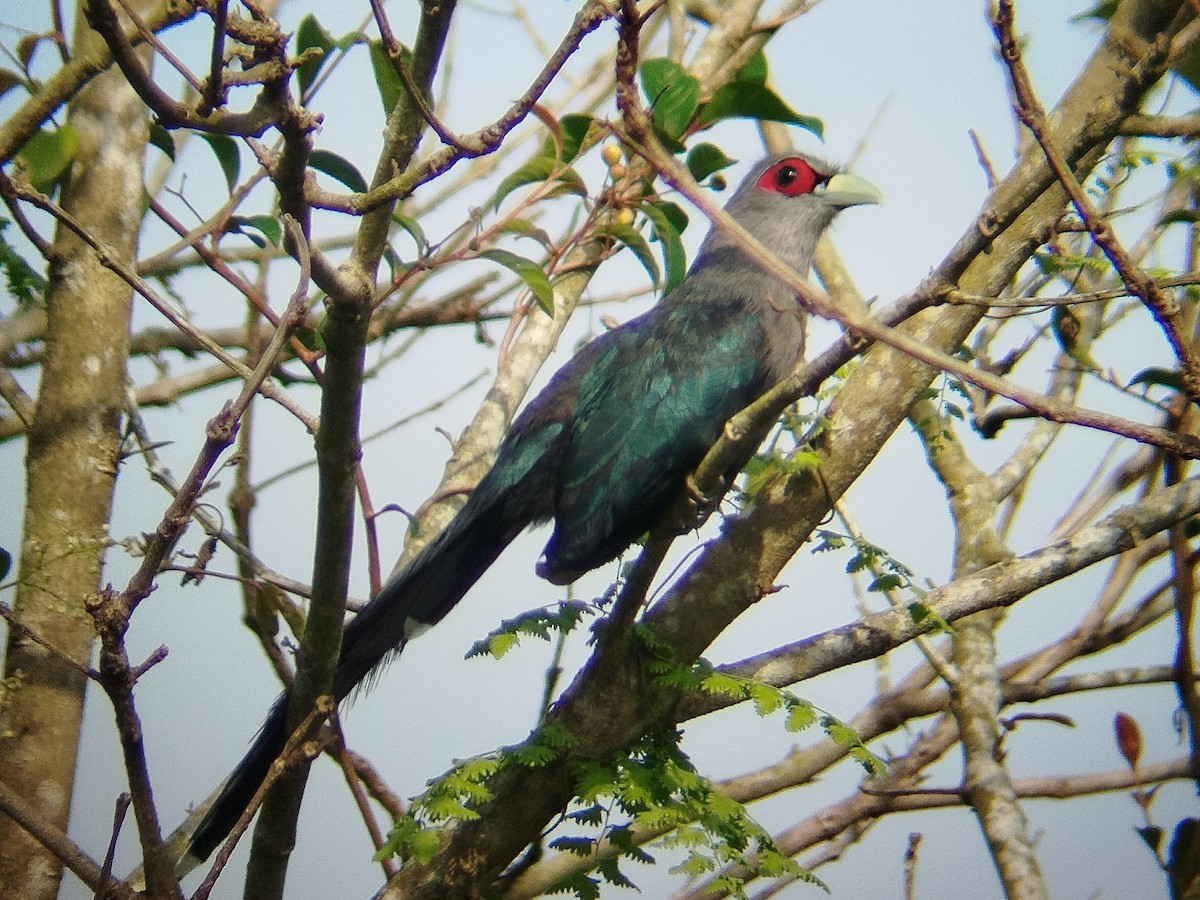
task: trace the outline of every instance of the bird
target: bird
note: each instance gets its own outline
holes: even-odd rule
[[[804,316],[794,292],[748,257],[721,228],[710,229],[684,279],[647,312],[585,343],[518,415],[497,451],[495,461],[450,524],[404,567],[399,568],[346,626],[331,692],[340,703],[418,634],[446,616],[519,533],[531,525],[553,521],[553,531],[535,570],[540,577],[562,586],[616,558],[651,528],[688,487],[688,476],[720,436],[727,420],[791,372],[803,355]],[[869,182],[802,152],[771,155],[754,165],[725,205],[731,217],[798,273],[807,274],[819,238],[842,208],[881,202],[878,190]],[[286,691],[275,703],[256,738],[201,819],[177,865],[181,874],[203,861],[227,837],[288,740]],[[727,487],[755,448],[728,473]]]

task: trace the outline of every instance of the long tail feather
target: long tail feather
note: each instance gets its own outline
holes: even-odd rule
[[[508,490],[485,490],[486,480],[451,524],[404,569],[392,577],[346,628],[332,690],[338,702],[344,699],[390,655],[398,654],[410,636],[444,617],[532,518],[525,498],[519,503],[504,502],[508,498],[519,495],[523,485],[514,485]],[[197,827],[178,866],[181,875],[199,864],[227,837],[265,779],[273,761],[280,755],[287,741],[288,696],[286,692],[278,698],[250,748],[226,782]]]

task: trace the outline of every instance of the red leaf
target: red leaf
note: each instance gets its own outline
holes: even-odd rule
[[[1114,718],[1114,731],[1118,748],[1132,770],[1137,769],[1142,750],[1142,738],[1139,726],[1133,718],[1122,712],[1118,712]]]

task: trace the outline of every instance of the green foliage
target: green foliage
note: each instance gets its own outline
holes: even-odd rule
[[[12,557],[10,553],[4,548],[0,546],[0,582],[5,578],[11,569]]]
[[[390,117],[405,89],[381,41],[376,40],[369,43],[369,56],[384,114]],[[411,60],[411,52],[402,48],[402,64],[408,65]]]
[[[661,285],[661,273],[656,260],[648,242],[638,230],[631,225],[614,220],[600,227],[599,233],[627,247],[641,264],[646,271],[655,287]]]
[[[819,455],[811,449],[801,449],[788,454],[773,450],[758,455],[752,458],[742,470],[745,477],[741,492],[745,498],[752,499],[758,496],[765,488],[779,477],[786,477],[814,471],[819,467]]]
[[[237,185],[240,175],[240,154],[237,143],[231,137],[222,134],[198,133],[199,137],[208,145],[214,154],[225,178],[228,190],[232,192]]]
[[[688,153],[686,163],[690,173],[697,182],[702,182],[707,178],[715,173],[733,165],[736,161],[727,156],[721,149],[710,143],[701,143],[690,149]]]
[[[933,632],[951,635],[955,632],[949,622],[939,615],[927,604],[918,601],[908,605],[908,610],[912,619],[916,623],[929,622]]]
[[[281,245],[283,233],[282,226],[278,219],[266,215],[246,216],[232,216],[226,221],[224,229],[225,233],[243,235],[260,248],[265,247],[268,242],[277,247]]]
[[[816,553],[838,551],[850,546],[855,551],[846,565],[847,573],[867,572],[873,576],[867,587],[869,591],[886,593],[908,589],[918,598],[907,605],[907,610],[915,623],[928,623],[931,631],[952,635],[953,627],[931,607],[922,601],[927,592],[913,581],[914,573],[909,567],[889,554],[886,550],[862,538],[845,535],[825,529],[820,529],[816,532],[817,544],[811,552]]]
[[[689,135],[728,119],[743,118],[792,124],[807,129],[821,138],[824,126],[819,119],[796,112],[767,84],[767,58],[759,51],[738,73],[734,80],[720,87],[707,102],[701,103],[701,85],[682,65],[665,58],[648,59],[642,63],[641,74],[642,85],[659,138],[668,149],[677,153],[686,149],[683,141]]]
[[[1166,387],[1173,392],[1183,392],[1183,386],[1182,378],[1178,370],[1169,370],[1157,367],[1151,367],[1139,371],[1130,381],[1128,386],[1133,387],[1139,385]]]
[[[751,82],[735,81],[722,86],[704,106],[698,118],[698,126],[703,129],[725,119],[742,118],[796,125],[810,131],[818,137],[823,136],[823,124],[820,119],[798,113],[773,91],[764,85]]]
[[[652,240],[661,244],[664,265],[666,269],[666,277],[663,287],[663,293],[668,294],[681,283],[686,275],[687,264],[686,253],[681,238],[681,234],[687,223],[687,216],[678,205],[668,202],[646,203],[641,209],[653,225]],[[683,225],[679,224],[681,217]]]
[[[653,863],[653,857],[633,845],[630,827],[669,831],[660,842],[664,847],[684,849],[686,859],[671,871],[699,875],[724,869],[720,877],[732,896],[744,896],[744,879],[732,872],[739,869],[774,877],[786,874],[801,878],[810,877],[776,848],[767,832],[751,818],[743,805],[716,791],[708,780],[698,773],[678,745],[679,734],[646,735],[629,750],[605,763],[592,761],[581,766],[576,789],[580,802],[589,804],[572,819],[597,825],[615,811],[623,815],[629,823],[608,827],[594,839],[571,836],[558,839],[551,845],[568,852],[587,856],[604,836],[617,851],[598,862],[596,870],[607,883],[627,887],[635,886],[619,868],[622,860]],[[555,886],[555,891],[571,891],[578,897],[592,897],[599,881],[589,876],[574,875]]]
[[[701,87],[699,81],[678,63],[666,58],[655,58],[644,61],[641,68],[642,86],[657,130],[669,148],[681,147],[678,140],[683,137],[699,106]]]
[[[587,188],[581,177],[571,168],[562,164],[557,158],[551,155],[539,155],[506,177],[499,186],[492,200],[492,207],[498,210],[504,199],[514,190],[525,185],[550,181],[556,181],[559,190],[587,197]]]
[[[26,261],[4,237],[4,232],[10,223],[8,219],[0,218],[0,269],[4,271],[8,292],[23,307],[31,306],[41,301],[47,286],[47,280]]]
[[[450,822],[479,820],[479,809],[495,798],[488,782],[500,771],[514,765],[535,768],[546,765],[577,742],[557,723],[549,722],[535,730],[525,742],[491,754],[459,762],[445,774],[429,782],[426,791],[412,801],[407,813],[395,822],[387,840],[377,855],[379,859],[395,855],[402,860],[428,863],[439,845],[442,827]]]
[[[360,193],[365,192],[369,189],[366,180],[356,167],[343,157],[331,151],[320,149],[316,149],[310,154],[308,162],[309,167],[330,176],[351,190]]]
[[[854,553],[846,565],[848,575],[866,571],[874,576],[868,587],[869,591],[886,592],[908,588],[921,597],[925,591],[913,582],[913,571],[882,548],[860,537],[844,535],[825,529],[819,529],[816,533],[818,544],[813,549],[813,554],[841,549],[849,545],[853,547]]]
[[[24,166],[29,181],[36,190],[48,193],[65,173],[74,158],[78,148],[78,139],[71,126],[65,125],[51,130],[40,129],[22,146],[17,155]]]
[[[872,775],[881,774],[885,768],[884,763],[867,749],[855,733],[828,714],[820,715],[812,704],[789,691],[750,678],[719,671],[703,657],[689,666],[677,661],[671,648],[654,638],[652,629],[644,624],[633,633],[645,651],[653,656],[647,667],[658,684],[680,691],[700,691],[736,702],[751,701],[758,715],[765,717],[779,711],[785,713],[785,726],[789,732],[798,732],[818,722],[839,745],[854,748],[851,754]],[[820,532],[827,541],[845,541],[842,537],[831,532]]]
[[[553,158],[565,165],[573,162],[584,152],[592,147],[602,139],[608,131],[591,116],[583,114],[569,114],[556,121],[546,116],[543,120],[551,130],[551,134],[544,143],[541,155],[548,158]]]
[[[171,133],[157,120],[150,123],[148,136],[150,145],[160,149],[173,163],[175,160],[175,144]]]
[[[576,739],[556,722],[551,721],[543,724],[523,743],[502,750],[501,760],[506,763],[510,762],[529,768],[539,768],[547,765],[576,743]]]
[[[594,615],[590,605],[577,601],[567,601],[559,604],[556,609],[540,609],[527,611],[513,618],[505,620],[484,638],[474,644],[466,654],[467,658],[489,655],[499,660],[520,643],[520,636],[532,636],[549,642],[555,634],[566,636],[576,628],[585,615]]]
[[[549,316],[554,314],[554,291],[549,279],[539,264],[512,252],[498,247],[480,252],[480,256],[507,268],[523,280],[535,296],[539,305]]]
[[[335,45],[335,40],[324,28],[311,12],[300,21],[295,34],[297,54],[302,60],[295,70],[302,97],[307,94],[328,57],[328,53]]]
[[[440,829],[423,825],[414,817],[406,815],[396,821],[387,841],[377,852],[374,857],[377,861],[397,856],[404,860],[410,860],[423,865],[427,864],[434,858],[440,839]]]

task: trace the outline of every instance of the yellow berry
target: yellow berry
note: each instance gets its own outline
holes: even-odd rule
[[[602,159],[607,166],[612,167],[619,163],[622,158],[622,152],[619,146],[615,144],[609,144],[604,146],[601,152]]]
[[[626,166],[622,164],[611,165],[609,170],[611,176],[614,181],[618,181],[626,175]]]
[[[633,224],[635,217],[634,211],[627,207],[619,210],[616,217],[616,221],[618,225],[626,226],[630,226]]]

